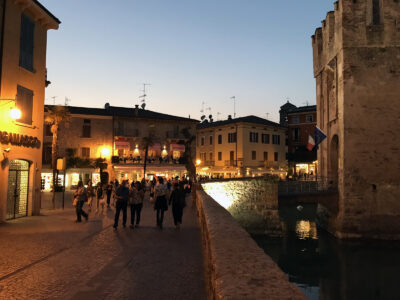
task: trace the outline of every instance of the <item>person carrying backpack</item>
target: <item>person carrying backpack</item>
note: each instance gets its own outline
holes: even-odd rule
[[[86,202],[88,198],[87,196],[87,192],[84,186],[82,181],[79,181],[77,187],[77,188],[74,194],[74,198],[78,199],[77,200],[76,205],[76,212],[77,218],[76,222],[81,222],[81,215],[82,217],[83,215],[87,222],[88,220],[88,214],[83,210],[83,206],[85,202]]]

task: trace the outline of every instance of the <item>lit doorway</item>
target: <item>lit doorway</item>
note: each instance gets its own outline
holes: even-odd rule
[[[12,219],[27,216],[28,210],[28,198],[29,176],[29,162],[22,160],[17,160],[10,161],[9,169],[8,182],[7,205],[7,212],[6,219]]]

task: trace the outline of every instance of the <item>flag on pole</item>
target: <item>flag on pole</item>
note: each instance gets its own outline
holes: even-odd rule
[[[318,146],[326,137],[326,136],[322,131],[322,130],[317,127],[315,129],[314,136],[315,146],[318,150]]]
[[[307,149],[310,151],[312,151],[315,146],[315,141],[314,139],[310,134],[308,140]]]

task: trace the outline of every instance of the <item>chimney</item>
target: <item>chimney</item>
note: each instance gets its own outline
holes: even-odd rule
[[[228,120],[232,120],[232,116],[230,115],[228,115]]]
[[[109,109],[110,108],[110,104],[107,102],[105,105],[105,109]]]
[[[134,110],[135,117],[136,116],[138,116],[139,110],[139,105],[136,104]]]

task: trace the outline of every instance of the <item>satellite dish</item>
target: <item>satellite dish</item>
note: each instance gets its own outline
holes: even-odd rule
[[[201,118],[202,122],[205,118],[205,115],[202,115]]]
[[[145,109],[146,105],[146,103],[142,103],[141,106],[142,109]]]

